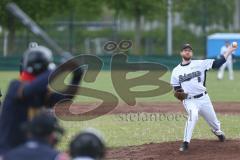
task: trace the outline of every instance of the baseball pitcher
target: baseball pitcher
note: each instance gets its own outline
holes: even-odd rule
[[[192,135],[193,130],[198,119],[199,114],[203,117],[211,128],[213,133],[218,137],[219,141],[223,142],[225,139],[224,133],[221,131],[220,124],[219,120],[218,120],[212,104],[207,92],[206,87],[206,75],[207,71],[213,68],[217,69],[225,63],[227,58],[231,55],[233,51],[235,51],[237,47],[230,46],[220,59],[214,60],[215,59],[196,60],[192,60],[193,51],[190,44],[184,44],[181,50],[180,54],[182,58],[182,62],[177,66],[173,69],[171,77],[171,84],[174,90],[174,95],[177,99],[181,100],[186,111],[188,115],[188,118],[185,127],[183,143],[179,150],[182,151],[186,151],[190,142]]]

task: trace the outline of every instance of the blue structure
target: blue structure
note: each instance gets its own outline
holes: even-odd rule
[[[209,35],[207,39],[207,58],[213,58],[217,57],[220,53],[221,48],[225,43],[226,39],[227,40],[231,43],[234,41],[236,41],[237,42],[239,47],[238,48],[235,53],[236,56],[240,57],[240,34],[238,33],[214,33],[216,34]]]

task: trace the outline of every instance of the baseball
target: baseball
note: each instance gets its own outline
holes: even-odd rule
[[[237,42],[233,42],[232,45],[232,47],[237,48],[238,46]]]

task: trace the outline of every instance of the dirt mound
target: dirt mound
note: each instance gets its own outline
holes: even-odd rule
[[[139,103],[135,106],[128,106],[124,104],[121,104],[114,109],[108,114],[113,114],[132,113],[142,112],[153,113],[168,113],[185,112],[184,108],[180,102],[165,102],[167,103],[161,102],[146,102],[144,103]],[[217,113],[226,114],[240,114],[240,102],[215,102],[217,103],[213,103],[213,105]],[[70,109],[72,113],[81,113],[93,110],[98,105],[95,103],[78,103],[80,104],[76,104],[72,105]],[[68,107],[58,111],[61,113],[65,113],[67,112],[65,111],[69,109]],[[99,114],[96,111],[95,114]]]
[[[110,149],[107,154],[107,159],[135,160],[137,159],[140,160],[239,160],[240,154],[240,140],[228,140],[223,143],[216,140],[192,140],[190,147],[188,151],[184,153],[179,152],[178,150],[181,143],[180,141],[174,142],[167,142],[156,144],[155,143],[129,147]]]

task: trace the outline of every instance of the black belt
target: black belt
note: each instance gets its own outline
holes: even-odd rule
[[[199,98],[207,94],[207,91],[205,91],[205,92],[191,97],[187,99],[193,99],[191,98],[195,99]]]

